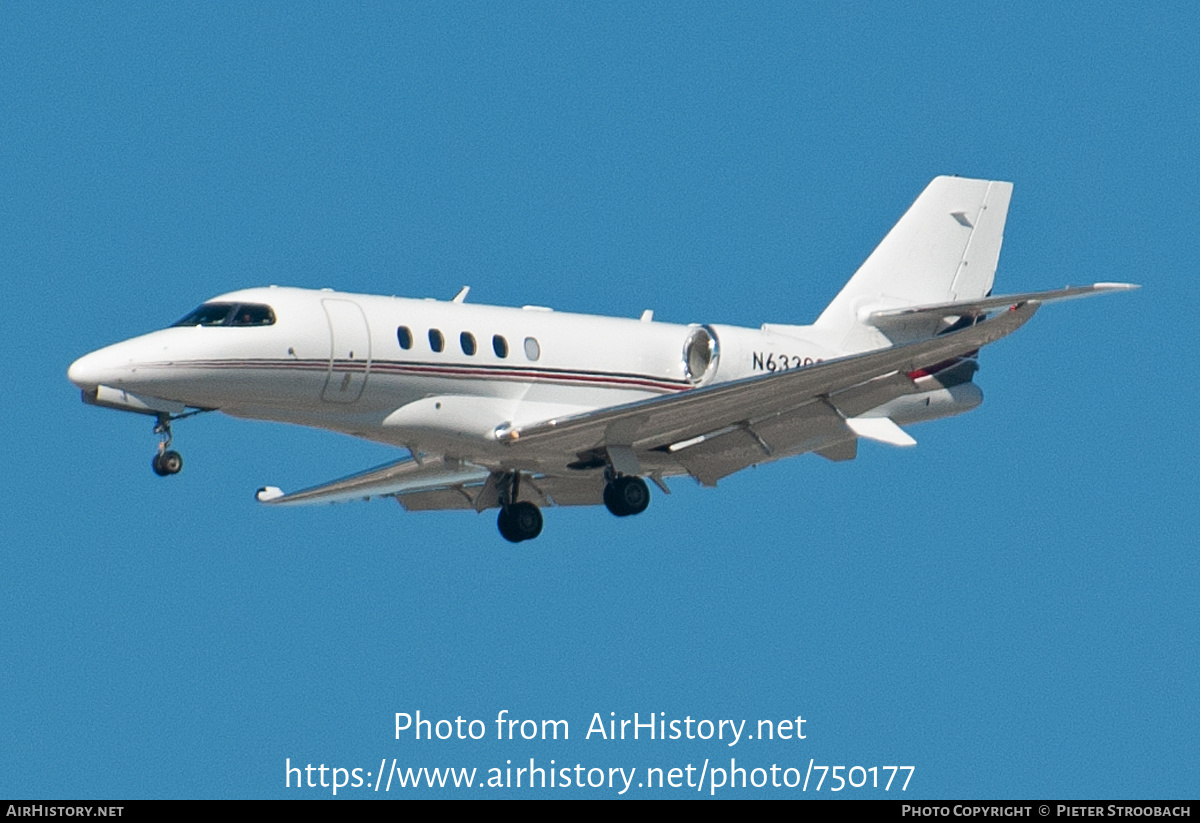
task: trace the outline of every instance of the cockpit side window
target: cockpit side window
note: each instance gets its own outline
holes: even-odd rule
[[[238,326],[260,326],[273,325],[275,321],[274,313],[269,306],[260,304],[240,304],[232,316],[231,325]]]
[[[275,324],[275,316],[270,306],[258,304],[207,303],[202,305],[173,325],[179,327],[202,326],[263,326]]]

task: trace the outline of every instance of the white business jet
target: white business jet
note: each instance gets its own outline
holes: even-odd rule
[[[499,532],[513,543],[533,538],[542,530],[541,507],[603,504],[617,517],[641,514],[651,500],[647,478],[665,493],[670,476],[690,475],[706,487],[745,467],[811,451],[834,462],[854,459],[860,437],[904,447],[916,443],[900,426],[966,412],[983,400],[974,378],[978,349],[1020,328],[1043,303],[1137,287],[1111,283],[997,297],[991,295],[1012,186],[1007,182],[941,177],[935,178],[812,326],[768,324],[756,329],[710,324],[679,325],[654,322],[648,310],[639,320],[563,313],[539,307],[508,308],[468,304],[466,287],[450,302],[271,287],[239,291],[212,298],[172,326],[89,353],[71,365],[67,374],[89,404],[153,415],[161,442],[151,465],[160,476],[179,472],[183,459],[171,447],[173,421],[204,411],[318,427],[405,448],[409,456],[359,474],[287,495],[274,486],[259,489],[256,499],[271,506],[392,496],[407,510],[499,508]]]

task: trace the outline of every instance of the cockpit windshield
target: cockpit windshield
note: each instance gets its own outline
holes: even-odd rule
[[[177,327],[202,326],[267,326],[275,323],[275,315],[269,306],[261,304],[205,303],[174,324]]]

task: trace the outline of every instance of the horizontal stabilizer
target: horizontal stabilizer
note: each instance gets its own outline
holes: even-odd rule
[[[337,502],[416,491],[432,490],[459,484],[485,481],[490,474],[488,470],[473,464],[439,458],[426,457],[420,463],[410,458],[380,466],[358,474],[286,495],[277,487],[265,487],[258,490],[256,497],[260,502],[275,505],[294,505]]]
[[[1088,286],[1066,287],[1062,289],[1024,293],[909,307],[899,309],[871,312],[866,321],[871,325],[883,327],[894,321],[921,315],[936,315],[941,317],[958,316],[978,316],[1000,309],[1031,302],[1043,303],[1087,297],[1114,291],[1124,291],[1140,288],[1137,284],[1119,283],[1097,283]]]
[[[897,446],[911,446],[916,445],[916,441],[888,417],[857,417],[847,419],[846,423],[858,436],[884,443]]]

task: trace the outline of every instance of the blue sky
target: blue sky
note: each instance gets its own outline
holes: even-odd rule
[[[5,573],[0,576],[0,796],[53,797],[327,797],[331,790],[285,788],[285,762],[377,770],[381,760],[430,767],[602,767],[744,766],[916,766],[906,797],[1197,797],[1198,648],[1196,267],[1200,62],[1192,4],[805,6],[798,4],[8,4],[0,12],[0,250],[11,307],[0,334],[13,366],[3,409]],[[168,324],[214,293],[271,283],[446,299],[469,283],[472,300],[688,322],[810,322],[932,177],[949,173],[1015,182],[996,290],[1014,292],[1096,281],[1139,281],[1142,291],[1051,307],[982,357],[983,407],[965,416],[915,427],[916,450],[865,444],[852,464],[803,457],[740,473],[710,491],[681,478],[641,516],[618,521],[602,510],[548,511],[542,538],[513,547],[496,536],[493,515],[407,513],[385,502],[275,511],[256,506],[251,492],[266,482],[295,489],[392,459],[391,450],[327,433],[206,415],[176,426],[185,472],[164,481],[149,471],[155,441],[147,419],[82,406],[64,371],[83,352]],[[805,719],[805,741],[585,741],[595,712],[606,718]],[[484,741],[394,739],[395,712],[483,719]],[[498,711],[515,718],[568,719],[570,741],[495,741]],[[615,796],[609,789],[473,790],[473,796]],[[799,796],[799,790],[766,787],[718,795]],[[687,796],[688,789],[634,789],[631,795]],[[842,796],[898,797],[864,787]]]

